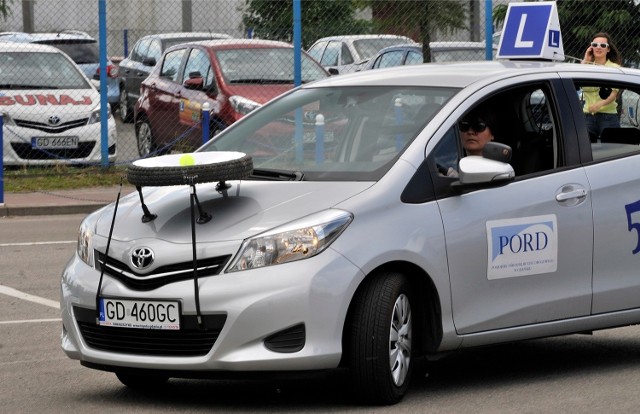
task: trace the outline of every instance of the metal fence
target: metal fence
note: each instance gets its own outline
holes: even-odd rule
[[[0,84],[5,88],[0,95],[4,118],[3,139],[3,166],[37,167],[64,164],[125,165],[138,158],[167,153],[191,151],[203,142],[201,122],[204,102],[209,104],[211,121],[205,135],[213,136],[262,103],[300,83],[327,76],[325,69],[339,76],[343,73],[394,65],[436,61],[492,59],[508,1],[472,0],[184,0],[6,0],[6,18],[0,21],[0,48],[9,43],[48,43],[63,49],[93,78],[98,68],[105,69],[94,81],[100,88],[100,97],[93,94],[74,82],[67,66],[56,60],[46,61],[20,57],[22,52],[0,50]],[[618,44],[626,65],[638,66],[640,12],[635,0],[588,1],[584,0],[557,1],[566,55],[581,58],[594,33],[608,31]],[[165,48],[191,39],[167,33],[191,33],[192,39],[227,38],[215,40],[198,49],[179,49],[161,58]],[[302,53],[300,79],[294,71],[295,27],[300,27],[300,48],[310,53]],[[379,49],[403,43],[407,52],[398,49],[376,58]],[[111,110],[95,111],[97,102],[109,103]],[[265,39],[283,42],[259,46]]]

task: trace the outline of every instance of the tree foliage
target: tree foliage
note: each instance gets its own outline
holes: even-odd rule
[[[357,4],[351,0],[333,0],[329,1],[301,0],[301,10],[302,40],[303,48],[307,48],[318,38],[334,35],[371,33],[371,22],[356,18]],[[292,42],[293,36],[293,0],[246,0],[245,7],[243,11],[243,24],[248,28],[252,28],[256,37]]]
[[[15,0],[0,0],[0,13],[5,20],[10,14],[11,16],[11,11],[9,5],[13,4]]]

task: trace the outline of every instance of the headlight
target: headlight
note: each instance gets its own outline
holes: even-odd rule
[[[230,267],[229,272],[244,270],[285,263],[312,257],[318,254],[328,247],[344,230],[352,220],[352,215],[346,211],[332,209],[311,215],[245,240]]]
[[[94,266],[93,255],[93,238],[94,232],[85,219],[80,226],[78,233],[77,253],[81,260],[88,265],[92,267]]]
[[[100,122],[101,113],[100,108],[98,108],[92,112],[87,123],[89,125]],[[108,105],[107,110],[107,117],[109,120],[112,116],[110,108]]]
[[[230,103],[235,111],[244,115],[248,114],[255,109],[261,106],[261,105],[253,101],[241,96],[235,95],[229,98]]]

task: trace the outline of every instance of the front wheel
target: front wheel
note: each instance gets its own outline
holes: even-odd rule
[[[148,157],[152,155],[163,155],[163,153],[158,152],[157,154],[153,154],[157,147],[152,133],[151,126],[148,120],[143,118],[136,123],[135,131],[136,135],[138,150],[140,157],[144,158]]]
[[[364,284],[354,299],[349,350],[351,376],[355,393],[364,401],[377,404],[394,404],[401,400],[408,388],[413,367],[412,360],[412,318],[410,285],[405,275],[395,272],[386,272],[375,276]]]

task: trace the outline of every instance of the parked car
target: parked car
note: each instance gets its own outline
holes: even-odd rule
[[[304,85],[255,110],[190,155],[176,154],[136,161],[129,167],[128,178],[143,190],[88,216],[80,226],[77,250],[62,274],[62,345],[67,355],[87,367],[114,372],[123,384],[163,393],[161,386],[169,377],[223,377],[258,372],[264,376],[339,369],[351,383],[354,395],[368,402],[387,404],[401,400],[422,357],[437,358],[458,350],[543,337],[589,332],[640,323],[640,280],[637,269],[640,250],[640,129],[613,129],[607,141],[591,142],[577,92],[584,87],[614,87],[636,96],[640,95],[640,70],[564,63],[487,61],[483,62],[407,66],[340,76]],[[499,120],[483,156],[465,156],[460,140],[460,121],[480,107],[494,111]],[[482,132],[487,126],[475,118],[469,128]],[[196,188],[202,213],[193,208]],[[455,167],[458,177],[441,173]]]
[[[342,74],[361,70],[370,58],[376,55],[380,49],[397,44],[415,44],[413,40],[404,36],[380,34],[373,34],[371,35],[352,35],[325,37],[317,40],[308,50],[309,55],[319,62],[330,72],[334,74]]]
[[[486,60],[486,45],[482,42],[430,42],[431,56],[431,62],[475,61],[479,61]],[[385,48],[379,51],[377,55],[370,59],[363,70],[377,69],[382,68],[405,65],[412,65],[424,63],[422,45],[416,44],[414,45],[396,45]]]
[[[165,153],[179,141],[181,148],[195,148],[202,143],[201,119],[203,104],[208,103],[210,107],[210,136],[214,135],[264,103],[294,87],[294,48],[287,43],[255,39],[228,39],[185,43],[168,49],[150,75],[141,83],[141,95],[135,106],[135,129],[140,157]],[[302,82],[306,83],[328,77],[328,73],[315,61],[303,52],[302,57]]]
[[[140,95],[140,84],[150,73],[166,49],[177,44],[193,41],[230,38],[227,34],[207,32],[176,32],[147,35],[141,38],[135,43],[128,56],[119,63],[119,76],[120,92],[119,105],[120,109],[119,114],[122,122],[133,122],[133,107]]]
[[[45,44],[54,46],[66,53],[82,70],[90,80],[99,79],[100,67],[100,61],[98,41],[85,32],[73,30],[66,30],[59,32],[40,33],[6,32],[0,33],[0,41],[8,41],[12,42]],[[109,60],[107,60],[107,91],[108,101],[114,111],[118,108],[120,91],[118,79],[118,68]],[[100,85],[96,81],[95,85]]]
[[[0,110],[3,114],[3,161],[5,166],[45,165],[67,163],[75,164],[98,163],[102,161],[101,150],[100,94],[72,59],[59,49],[48,45],[0,42]],[[116,161],[116,127],[114,118],[108,110],[108,158],[110,162]]]

